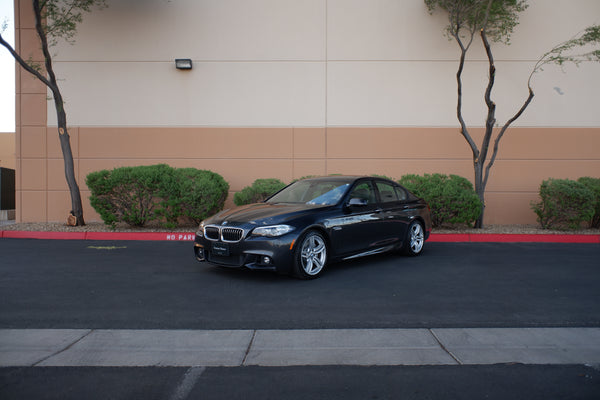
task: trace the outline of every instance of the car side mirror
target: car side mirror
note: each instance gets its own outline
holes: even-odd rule
[[[354,206],[358,206],[360,207],[365,206],[369,203],[368,202],[366,199],[360,198],[351,198],[348,203],[347,205],[350,207]]]

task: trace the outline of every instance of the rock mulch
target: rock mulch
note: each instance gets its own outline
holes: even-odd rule
[[[514,225],[487,225],[482,229],[477,229],[466,227],[446,227],[433,229],[433,233],[447,234],[466,233],[512,234],[579,234],[600,235],[600,229],[584,229],[563,231],[542,229],[536,225]],[[12,223],[3,221],[0,230],[11,231],[31,231],[54,232],[113,232],[110,227],[100,222],[90,222],[84,226],[76,227],[67,226],[65,223],[52,222],[46,223]],[[114,232],[195,232],[196,226],[180,227],[172,229],[157,226],[152,226],[140,228],[131,227],[125,224],[118,224]]]

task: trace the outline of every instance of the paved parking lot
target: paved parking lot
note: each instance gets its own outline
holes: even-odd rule
[[[412,258],[384,255],[333,265],[322,278],[307,282],[273,274],[225,269],[198,264],[193,258],[191,242],[139,242],[57,241],[2,239],[0,243],[1,264],[0,269],[0,329],[216,329],[345,329],[531,327],[600,327],[600,271],[598,265],[600,246],[591,244],[473,243],[430,243],[421,257]]]
[[[222,269],[198,264],[193,259],[190,242],[164,242],[48,241],[4,238],[0,242],[0,392],[3,398],[103,398],[93,388],[111,398],[198,398],[206,398],[292,398],[366,398],[426,397],[467,398],[536,398],[597,398],[600,393],[600,293],[599,246],[595,244],[507,243],[430,243],[422,257],[410,258],[386,255],[333,265],[321,279],[306,282],[272,274]],[[124,389],[112,389],[126,377],[131,379]],[[63,382],[71,391],[50,383]],[[357,376],[371,376],[370,381],[361,381]],[[543,387],[530,386],[536,382],[547,382]]]

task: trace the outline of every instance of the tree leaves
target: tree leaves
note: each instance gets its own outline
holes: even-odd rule
[[[600,29],[600,25],[592,25],[573,38],[562,43],[554,47],[540,58],[533,69],[532,75],[539,71],[543,71],[543,66],[549,64],[555,64],[561,66],[569,62],[579,66],[581,62],[588,61],[600,61]]]
[[[431,14],[437,9],[440,9],[448,13],[448,19],[449,23],[446,29],[448,36],[462,41],[467,40],[468,46],[473,39],[473,35],[484,28],[489,39],[495,42],[510,43],[510,36],[518,23],[518,15],[528,7],[525,0],[424,0]]]
[[[50,46],[56,45],[58,39],[63,39],[69,43],[73,43],[77,25],[83,21],[83,13],[89,12],[95,7],[99,9],[107,7],[106,0],[47,0],[39,3],[39,11],[45,22],[44,28],[49,41]]]

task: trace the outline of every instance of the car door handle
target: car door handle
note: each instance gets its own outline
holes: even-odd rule
[[[374,212],[377,213],[382,213],[383,211],[383,209],[379,208],[377,209],[375,209]]]

